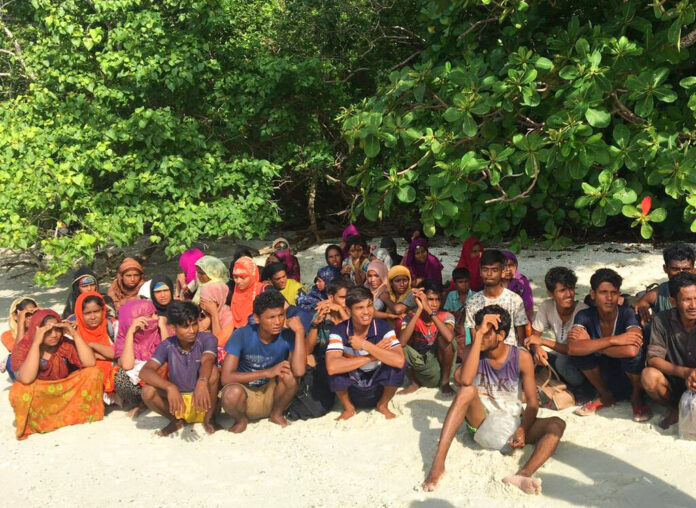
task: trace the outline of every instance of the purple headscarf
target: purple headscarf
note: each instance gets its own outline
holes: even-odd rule
[[[429,253],[424,263],[418,263],[415,258],[415,251],[418,246],[428,250],[428,243],[426,239],[422,238],[418,238],[409,244],[409,248],[403,260],[403,265],[410,269],[412,280],[421,279],[427,279],[431,280],[437,284],[442,286],[442,265],[438,259],[433,255]]]
[[[508,289],[516,293],[522,298],[526,312],[532,312],[534,305],[533,295],[529,281],[526,276],[522,275],[519,271],[519,264],[515,254],[507,250],[503,250],[502,252],[506,260],[514,262],[516,266],[516,269],[512,279],[508,282]]]
[[[279,250],[274,252],[274,256],[276,256],[281,262],[285,263],[286,267],[286,274],[288,278],[301,282],[299,260],[288,250]]]
[[[119,310],[118,333],[114,343],[115,357],[118,358],[122,355],[125,344],[126,335],[133,321],[138,317],[151,315],[157,313],[155,306],[151,301],[142,299],[137,299],[128,301],[121,306]],[[161,341],[161,337],[157,319],[148,322],[145,328],[135,332],[134,337],[134,355],[136,360],[148,361]]]
[[[349,225],[349,226],[345,228],[342,234],[342,242],[346,242],[349,237],[352,236],[360,236],[360,234],[356,226],[352,224]]]
[[[196,279],[196,267],[195,263],[201,258],[206,255],[200,250],[196,248],[192,248],[182,253],[179,259],[179,265],[184,273],[187,285]]]

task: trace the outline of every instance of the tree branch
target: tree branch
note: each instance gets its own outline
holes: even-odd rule
[[[422,51],[421,48],[410,55],[405,59],[401,62],[390,68],[388,72],[391,72],[400,68],[404,66],[414,58],[419,55]]]
[[[478,27],[498,20],[497,16],[481,20],[480,20],[472,24],[469,28],[459,35],[457,39],[458,41],[462,39]]]
[[[22,56],[22,49],[12,32],[11,32],[0,16],[0,27],[10,40],[13,45],[15,50],[13,55],[15,59],[19,62],[23,69],[26,77],[33,82],[36,79],[34,74],[29,71],[25,62]]]
[[[494,187],[500,191],[502,195],[500,197],[491,199],[485,201],[485,204],[490,204],[500,202],[513,202],[518,200],[527,198],[536,185],[538,179],[539,171],[536,158],[533,154],[531,158],[535,171],[533,179],[528,188],[523,192],[511,198],[509,198],[506,192],[498,183]],[[490,178],[490,173],[487,174]]]
[[[690,46],[696,43],[696,28],[693,29],[693,30],[684,36],[680,38],[680,48],[685,48]]]
[[[636,114],[626,106],[622,103],[618,96],[616,91],[612,91],[610,94],[614,99],[616,106],[617,106],[619,115],[625,120],[632,123],[641,124],[645,123],[645,120]]]

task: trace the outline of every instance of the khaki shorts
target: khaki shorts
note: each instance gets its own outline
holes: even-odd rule
[[[223,387],[223,392],[229,386],[238,385],[244,389],[246,396],[246,416],[250,419],[259,419],[269,417],[273,407],[274,397],[274,393],[276,382],[275,378],[264,385],[260,387],[250,387],[245,384],[237,383],[231,383]]]

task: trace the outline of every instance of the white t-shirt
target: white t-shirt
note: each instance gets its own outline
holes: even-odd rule
[[[465,328],[469,328],[473,330],[475,327],[475,322],[474,318],[477,312],[487,306],[492,305],[499,305],[510,313],[512,326],[509,334],[504,343],[511,345],[517,345],[516,331],[514,327],[521,326],[525,326],[528,321],[522,298],[517,294],[506,288],[505,287],[499,297],[491,299],[485,296],[483,291],[478,292],[467,299],[466,304]]]
[[[566,344],[567,340],[568,334],[573,325],[574,319],[577,313],[582,310],[589,307],[579,300],[576,304],[573,313],[569,320],[564,325],[556,309],[556,304],[552,298],[543,302],[539,307],[534,319],[532,327],[535,330],[543,332],[547,330],[553,330],[556,342],[560,344]]]

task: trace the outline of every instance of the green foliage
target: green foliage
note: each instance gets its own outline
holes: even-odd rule
[[[364,152],[364,159],[349,183],[359,188],[362,197],[353,210],[372,220],[390,215],[402,202],[418,206],[426,234],[434,234],[436,226],[455,236],[511,237],[526,238],[527,232],[544,235],[547,245],[557,248],[567,245],[566,234],[605,225],[610,217],[614,226],[639,226],[643,238],[651,238],[655,226],[664,235],[696,227],[696,79],[694,75],[694,1],[655,3],[653,9],[636,0],[561,2],[502,0],[496,2],[464,0],[449,2],[431,0],[423,3],[422,20],[425,49],[412,66],[393,71],[375,95],[345,110],[342,118],[344,134],[350,145]],[[659,208],[645,214],[633,204],[648,194]]]

